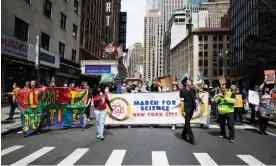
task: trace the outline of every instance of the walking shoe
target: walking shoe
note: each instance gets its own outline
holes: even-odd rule
[[[259,131],[262,136],[264,134],[263,131]]]
[[[192,139],[190,139],[189,142],[193,145],[195,145],[197,141],[198,140]]]
[[[224,135],[220,134],[219,137],[220,138],[228,138]]]
[[[97,135],[97,139],[100,139],[101,137],[101,135]]]
[[[89,123],[91,121],[89,117],[87,120]]]
[[[186,137],[188,136],[184,136],[180,137],[185,141],[188,142],[190,140]]]
[[[153,125],[151,125],[150,127],[152,130],[153,126]]]
[[[175,125],[173,125],[172,128],[172,130],[175,130]]]
[[[265,135],[267,135],[269,134],[265,131],[263,131],[264,136]]]
[[[235,140],[234,139],[230,139],[230,142],[235,143]]]
[[[82,126],[82,131],[83,131],[87,128],[85,126]]]
[[[100,140],[104,140],[104,136],[100,136]]]
[[[13,117],[8,117],[10,118],[4,119],[7,120],[13,120]]]

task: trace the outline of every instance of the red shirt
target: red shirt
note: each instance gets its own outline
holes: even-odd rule
[[[109,101],[108,96],[105,92],[103,95],[103,100],[96,106],[95,107],[96,110],[105,110],[106,108],[106,102],[108,99]],[[95,96],[93,98],[93,102],[95,102],[99,100],[100,100],[100,95]]]

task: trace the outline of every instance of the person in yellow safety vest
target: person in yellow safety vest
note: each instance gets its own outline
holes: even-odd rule
[[[243,100],[244,100],[243,96],[240,92],[239,88],[238,88],[235,90],[236,98],[234,111],[235,113],[235,121],[236,121],[238,117],[239,119],[239,120],[242,124],[243,119],[243,115],[244,109]]]
[[[215,100],[218,104],[219,119],[220,123],[220,128],[221,132],[219,136],[221,138],[227,138],[226,134],[225,125],[227,119],[227,121],[229,132],[229,138],[230,142],[235,142],[235,133],[234,122],[235,124],[234,117],[234,111],[235,97],[235,93],[233,93],[225,88],[226,87],[221,87],[221,93]],[[236,88],[233,84],[231,87],[231,90],[236,89]]]

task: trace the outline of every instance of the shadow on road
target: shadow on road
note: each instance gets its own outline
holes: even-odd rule
[[[245,131],[249,131],[254,133],[258,133],[259,134],[260,133],[259,130],[255,129],[244,129]]]
[[[182,140],[182,133],[180,132],[175,132],[174,134],[176,137],[177,138],[181,140]]]

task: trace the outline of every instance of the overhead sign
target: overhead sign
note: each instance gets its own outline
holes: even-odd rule
[[[11,37],[2,33],[1,36],[1,53],[4,54],[15,57],[28,60],[28,44],[25,42],[19,40],[13,37]]]
[[[111,65],[85,65],[85,73],[88,74],[98,74],[111,73]]]

